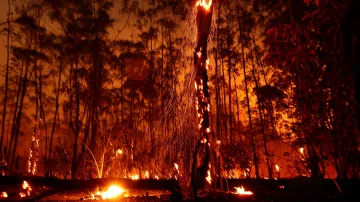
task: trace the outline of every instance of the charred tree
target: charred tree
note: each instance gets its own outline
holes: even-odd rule
[[[192,173],[192,177],[191,181],[194,200],[197,200],[197,188],[205,184],[205,178],[211,184],[210,163],[210,150],[209,135],[211,135],[209,114],[210,106],[210,101],[207,70],[208,66],[207,53],[207,42],[210,30],[213,10],[213,5],[211,0],[209,1],[199,0],[196,5],[197,7],[197,16],[196,20],[198,33],[197,40],[197,45],[194,52],[194,65],[196,73],[195,75],[196,101],[197,116],[199,120],[199,133],[201,136],[197,142],[193,157]],[[200,167],[197,169],[197,157],[201,146],[204,146],[205,150],[205,156]]]

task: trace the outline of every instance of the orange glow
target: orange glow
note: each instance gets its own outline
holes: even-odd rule
[[[145,176],[145,178],[148,179],[149,177],[149,173],[146,169]]]
[[[102,192],[98,191],[96,194],[96,195],[100,195],[102,199],[112,199],[117,197],[122,194],[125,190],[124,191],[121,187],[114,185],[113,185],[109,187],[108,190]]]
[[[25,197],[27,195],[23,192],[20,192],[19,195],[21,197]]]
[[[196,6],[202,6],[207,11],[209,10],[212,4],[212,0],[198,0]]]
[[[245,191],[244,187],[242,186],[240,187],[234,187],[236,190],[235,194],[244,195],[253,195],[253,192],[249,191]]]

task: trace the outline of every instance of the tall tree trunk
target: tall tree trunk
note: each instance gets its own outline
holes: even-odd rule
[[[11,26],[10,21],[11,9],[10,0],[8,0],[8,11],[7,26],[8,24],[7,31],[7,58],[6,62],[5,81],[5,93],[3,101],[2,121],[1,135],[0,144],[0,164],[2,163],[3,155],[3,144],[5,128],[6,117],[7,109],[8,89],[9,74],[9,70],[10,50],[10,36],[11,30],[10,32]]]
[[[53,122],[50,139],[49,152],[48,156],[49,160],[49,173],[48,173],[51,178],[52,176],[52,155],[53,139],[56,126],[56,120],[58,113],[59,104],[59,100],[61,85],[61,79],[63,62],[63,58],[61,55],[59,69],[58,81],[56,97],[55,104],[55,109]]]
[[[43,82],[42,73],[40,70],[39,75],[39,88],[38,92],[39,96],[40,112],[40,123],[42,123],[44,124],[45,134],[44,132],[45,140],[45,146],[44,163],[44,170],[46,175],[46,164],[47,148],[48,142],[47,131],[47,127],[46,116],[44,108],[43,99]],[[40,139],[40,135],[39,133],[39,137]],[[41,120],[42,118],[42,122]],[[40,125],[39,126],[40,128]]]
[[[251,129],[251,140],[253,156],[253,162],[254,162],[256,178],[260,178],[259,173],[259,169],[257,153],[256,149],[255,138],[255,134],[253,128],[251,116],[251,112],[249,98],[248,87],[246,75],[246,66],[244,48],[244,42],[241,42],[241,47],[242,51],[241,56],[242,54],[243,69],[244,79],[246,95],[247,105],[248,116],[250,129]],[[238,7],[238,23],[240,35],[241,38],[243,38],[242,30],[241,28],[242,26],[240,18],[240,10]]]
[[[267,138],[265,132],[264,126],[263,113],[261,105],[261,102],[258,95],[259,85],[255,72],[255,66],[254,61],[253,50],[251,44],[250,45],[250,50],[252,66],[252,73],[255,84],[255,88],[257,92],[256,94],[257,98],[257,102],[259,114],[261,128],[261,132],[263,136],[263,145],[265,153],[266,158],[266,162],[268,169],[268,174],[270,179],[272,179],[273,178],[272,165],[270,161],[270,157],[269,152],[267,146]]]

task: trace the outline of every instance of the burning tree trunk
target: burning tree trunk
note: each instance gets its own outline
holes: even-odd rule
[[[198,32],[197,41],[197,45],[194,52],[194,65],[196,73],[195,79],[196,97],[197,95],[196,104],[197,114],[199,122],[198,126],[199,128],[199,133],[201,136],[197,142],[196,147],[194,152],[192,170],[192,177],[191,181],[193,189],[194,199],[195,201],[197,198],[197,186],[205,184],[205,179],[211,184],[210,163],[209,165],[210,157],[210,151],[209,134],[211,133],[210,126],[209,114],[210,106],[210,99],[208,85],[208,79],[207,70],[208,66],[207,53],[207,42],[210,30],[213,10],[212,0],[198,0],[196,5],[198,9],[198,11],[196,20]],[[201,166],[196,170],[197,162],[197,157],[201,145],[205,145],[205,156]]]

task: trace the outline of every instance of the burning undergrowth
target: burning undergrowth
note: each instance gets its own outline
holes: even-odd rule
[[[19,184],[9,185],[1,187],[0,188],[0,200],[6,200],[15,201],[23,199],[30,199],[35,197],[41,194],[46,191],[50,190],[51,189],[45,186],[34,186],[31,182],[24,180]]]

